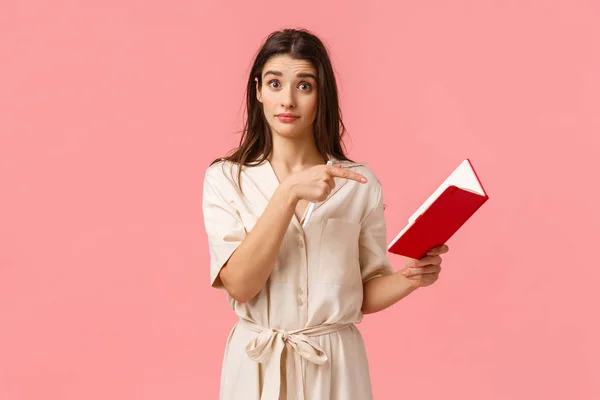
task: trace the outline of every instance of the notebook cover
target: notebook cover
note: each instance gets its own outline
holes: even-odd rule
[[[451,185],[417,218],[412,226],[399,238],[394,242],[390,243],[388,250],[392,253],[415,259],[420,259],[432,248],[446,243],[458,230],[489,198],[486,193],[484,196]]]

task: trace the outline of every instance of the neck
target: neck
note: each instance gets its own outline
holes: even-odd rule
[[[290,172],[298,171],[312,166],[326,163],[326,160],[320,154],[312,137],[308,140],[303,140],[284,138],[273,135],[273,149],[269,159],[272,165],[276,165]]]

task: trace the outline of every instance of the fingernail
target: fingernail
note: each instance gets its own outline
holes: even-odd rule
[[[365,178],[361,178],[361,181],[364,183],[368,182],[367,181],[367,179]]]
[[[403,273],[404,276],[408,276],[410,273],[410,268],[408,268],[404,270]]]

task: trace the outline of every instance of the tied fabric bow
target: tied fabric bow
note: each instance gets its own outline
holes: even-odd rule
[[[304,377],[301,358],[318,365],[322,365],[328,361],[326,353],[308,336],[317,336],[334,332],[349,326],[349,324],[341,324],[323,325],[292,331],[287,331],[276,329],[266,329],[253,322],[241,319],[242,324],[259,334],[246,346],[246,352],[250,359],[265,365],[265,373],[263,389],[261,400],[279,400],[282,375],[294,381],[295,399],[304,400]],[[288,369],[282,372],[282,356],[284,351],[289,351],[293,359],[292,370]]]

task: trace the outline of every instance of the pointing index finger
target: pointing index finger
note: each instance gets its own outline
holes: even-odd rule
[[[329,168],[329,171],[332,176],[334,176],[354,180],[358,182],[365,183],[367,182],[367,178],[364,176],[355,172],[345,169],[341,168],[341,164],[337,166],[333,166]]]

